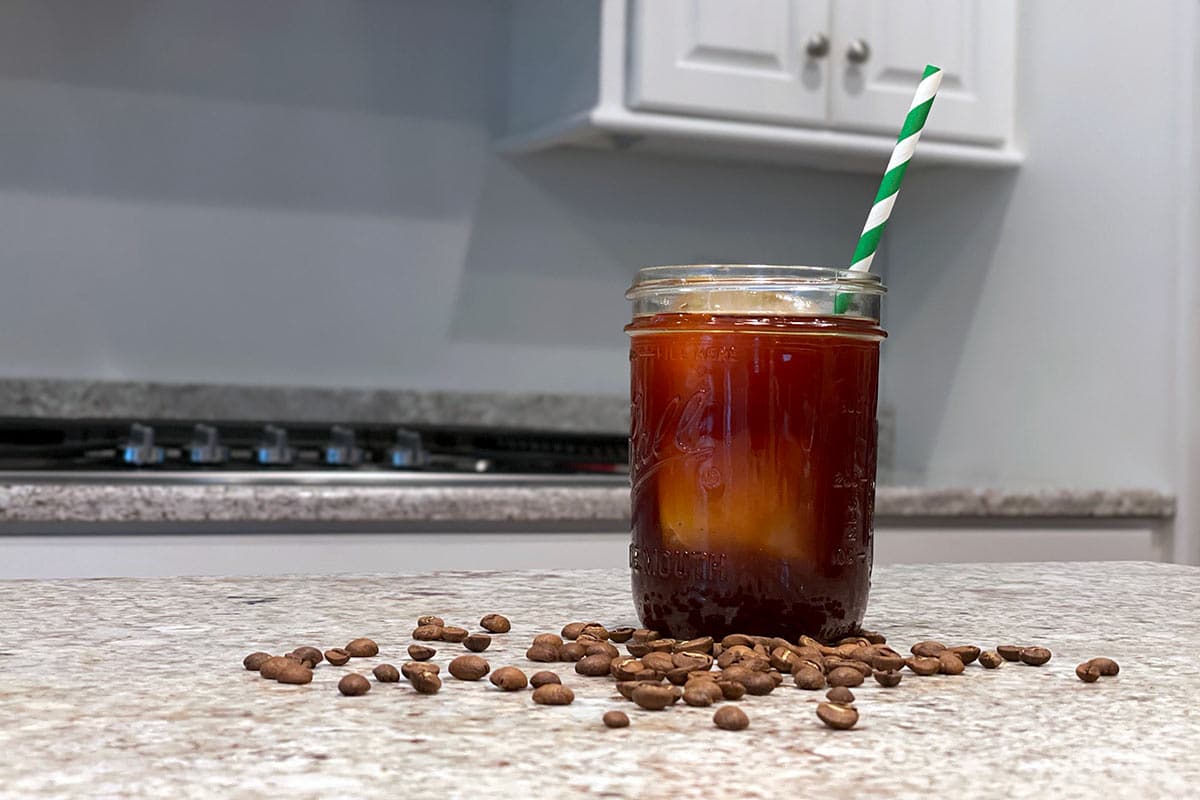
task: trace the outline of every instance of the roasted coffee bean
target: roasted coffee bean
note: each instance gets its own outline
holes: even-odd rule
[[[852,641],[845,644],[838,645],[834,649],[834,654],[842,658],[850,660],[855,659],[855,654],[864,648],[864,644],[856,641]]]
[[[892,653],[876,653],[868,663],[877,671],[893,671],[902,669],[905,663],[904,657],[898,654]]]
[[[665,677],[668,682],[677,686],[682,686],[689,680],[691,670],[684,668],[675,668],[666,673]]]
[[[442,628],[441,637],[443,641],[454,643],[461,643],[465,641],[470,634],[466,629],[454,626],[446,626]]]
[[[791,672],[793,668],[800,660],[799,656],[789,647],[777,647],[772,650],[769,661],[772,667],[782,671]]]
[[[561,679],[556,673],[549,671],[540,671],[533,674],[530,678],[530,685],[535,689],[548,684],[557,684],[561,683]]]
[[[872,674],[873,670],[871,664],[853,660],[843,660],[831,666],[827,661],[827,669],[831,670],[836,667],[844,667],[856,670],[862,674],[864,679]]]
[[[699,707],[706,707],[712,705],[714,701],[709,691],[706,687],[699,685],[702,682],[693,682],[685,686],[682,697],[684,703],[690,706]]]
[[[413,639],[421,641],[438,641],[442,639],[443,626],[437,625],[422,625],[413,630],[411,635]]]
[[[717,681],[717,685],[721,689],[724,699],[729,700],[737,700],[743,697],[746,693],[746,687],[740,682],[722,679]]]
[[[864,680],[864,676],[861,671],[847,666],[840,666],[831,670],[826,677],[828,684],[832,687],[852,687],[861,685]]]
[[[672,653],[676,644],[676,639],[667,638],[665,639],[657,639],[648,643],[651,652],[663,652],[668,654]]]
[[[616,690],[624,699],[632,700],[632,694],[635,689],[644,684],[655,684],[660,683],[657,681],[621,681],[616,684]]]
[[[579,674],[590,677],[609,676],[612,660],[607,654],[601,653],[597,653],[583,658],[575,663],[575,671]]]
[[[1020,660],[1020,655],[1021,647],[1014,645],[1001,645],[996,648],[996,652],[1006,661],[1015,662]]]
[[[1034,666],[1040,666],[1048,662],[1052,656],[1051,651],[1046,648],[1038,646],[1023,647],[1019,654],[1019,658],[1023,663]]]
[[[1090,661],[1079,664],[1075,669],[1075,673],[1080,680],[1086,683],[1092,683],[1098,680],[1101,674],[1099,668]]]
[[[830,702],[845,705],[852,704],[855,700],[855,696],[848,688],[841,686],[837,686],[826,692],[826,697]]]
[[[344,649],[349,655],[356,658],[363,657],[371,657],[379,654],[379,647],[373,640],[364,637],[353,640],[346,645]]]
[[[548,644],[535,644],[526,651],[525,656],[527,660],[538,662],[553,662],[558,661],[559,647]]]
[[[860,635],[872,644],[886,644],[886,637],[880,633],[875,631],[861,630]]]
[[[751,646],[744,645],[734,645],[725,647],[720,656],[716,661],[718,667],[723,669],[738,663],[744,660],[758,657]]]
[[[833,729],[842,730],[850,729],[856,724],[859,718],[859,713],[854,707],[832,703],[820,703],[817,708],[817,715],[825,725]]]
[[[736,646],[748,647],[752,648],[754,644],[754,640],[748,635],[735,633],[725,636],[721,641],[722,647],[727,649]]]
[[[692,652],[690,653],[710,654],[714,645],[714,641],[712,637],[704,636],[676,643],[673,649],[674,653]]]
[[[650,652],[641,658],[642,663],[646,668],[651,669],[660,674],[664,675],[675,667],[673,657],[670,653],[662,652]]]
[[[437,675],[440,671],[440,666],[436,664],[419,662],[406,662],[401,668],[401,674],[407,679],[411,681],[418,675],[425,672],[431,673]]]
[[[267,653],[259,651],[250,654],[243,659],[243,665],[246,670],[251,671],[258,671],[264,662],[272,656]]]
[[[972,645],[965,645],[948,648],[950,652],[954,653],[964,665],[968,665],[974,662],[980,656],[981,652],[980,648]]]
[[[632,642],[647,643],[659,639],[661,636],[659,632],[655,630],[641,628],[635,630],[631,637]]]
[[[406,649],[411,659],[418,661],[426,661],[433,657],[436,653],[435,648],[413,643]]]
[[[674,703],[678,698],[675,693],[677,689],[665,685],[641,684],[633,690],[631,698],[636,705],[648,710],[661,710]]]
[[[416,692],[427,695],[436,694],[442,686],[442,682],[437,673],[429,671],[422,671],[415,674],[411,680],[411,683]]]
[[[319,649],[309,646],[301,646],[292,651],[292,655],[300,656],[301,660],[307,663],[310,669],[314,667],[323,660],[323,654]]]
[[[943,643],[936,641],[929,640],[916,643],[910,649],[913,655],[919,657],[937,657],[938,654],[947,648]]]
[[[340,666],[346,664],[350,659],[350,655],[344,648],[332,648],[324,652],[325,660],[333,666]]]
[[[953,652],[946,650],[938,654],[937,658],[939,662],[941,674],[952,675],[960,675],[964,670],[964,666],[962,661]]]
[[[597,623],[588,623],[578,636],[590,636],[600,641],[607,641],[609,637],[609,632],[604,626]]]
[[[809,636],[801,635],[797,641],[799,646],[813,648],[822,651],[827,648],[824,644]]]
[[[435,615],[424,615],[417,618],[417,626],[429,626],[444,627],[445,623],[444,619]]]
[[[906,660],[906,666],[915,673],[922,676],[928,676],[936,674],[941,670],[941,663],[938,658],[930,657],[913,657]]]
[[[572,703],[574,699],[574,693],[570,688],[560,684],[551,683],[542,685],[533,691],[532,698],[535,703],[543,705],[566,705]]]
[[[651,649],[649,643],[640,643],[633,641],[631,641],[626,644],[626,650],[631,656],[639,658],[651,652]]]
[[[373,673],[376,679],[380,682],[390,683],[399,681],[400,674],[396,667],[390,664],[379,664],[373,669]]]
[[[1114,660],[1104,657],[1091,658],[1088,663],[1098,668],[1102,676],[1116,676],[1120,670],[1119,665]]]
[[[671,657],[673,663],[676,668],[686,668],[692,671],[711,669],[714,662],[712,657],[702,652],[694,651],[675,652]]]
[[[290,662],[279,669],[276,679],[280,683],[300,685],[310,683],[313,677],[312,671],[305,663],[295,662]]]
[[[283,668],[290,664],[297,663],[282,656],[271,656],[262,663],[259,670],[261,677],[269,679],[276,679]]]
[[[897,686],[902,681],[902,674],[898,671],[893,670],[891,671],[875,671],[873,674],[874,679],[882,686],[889,688]]]
[[[745,677],[737,680],[745,686],[747,694],[758,696],[766,695],[772,692],[777,685],[768,673],[764,672],[751,672]]]
[[[735,706],[724,706],[715,712],[713,719],[714,724],[720,729],[732,731],[738,731],[746,729],[749,725],[749,719],[745,712]]]
[[[1003,657],[998,653],[994,651],[985,651],[980,653],[978,660],[981,666],[987,669],[994,669],[999,667],[1004,661]]]
[[[534,637],[531,645],[545,645],[557,649],[562,647],[564,643],[563,638],[553,633],[544,633]]]
[[[766,674],[772,681],[776,687],[780,686],[783,681],[783,675],[777,670],[771,668]]]
[[[510,632],[511,628],[511,623],[507,618],[499,614],[488,614],[481,618],[480,625],[483,629],[492,633],[501,634]]]
[[[558,648],[557,660],[564,662],[576,662],[583,658],[587,655],[585,646],[577,642],[569,642]]]
[[[611,659],[615,659],[620,657],[620,651],[613,645],[606,641],[590,644],[585,647],[585,655],[592,655],[600,653],[605,654]]]
[[[735,665],[721,671],[718,679],[740,681],[756,673],[755,671],[740,665]]]
[[[282,657],[293,663],[297,663],[302,664],[307,667],[311,668],[309,661],[299,655],[289,652]]]
[[[620,644],[628,642],[633,636],[635,629],[631,627],[620,627],[609,630],[609,635],[610,641]]]
[[[489,635],[481,633],[472,633],[463,642],[464,646],[469,650],[473,652],[484,652],[490,645],[492,640]]]
[[[367,693],[371,687],[370,683],[363,675],[356,673],[351,673],[342,677],[338,684],[338,689],[343,695],[350,696],[357,696]]]
[[[817,690],[825,687],[826,683],[825,677],[821,670],[808,663],[803,663],[792,673],[795,684],[798,688],[808,690]]]
[[[589,623],[583,622],[572,622],[564,626],[561,631],[561,638],[564,640],[574,640],[582,633],[584,629]]]
[[[528,685],[528,680],[524,672],[517,668],[510,666],[506,666],[498,669],[491,673],[489,679],[491,683],[505,691],[515,691],[523,689]]]
[[[714,680],[693,680],[686,683],[683,688],[686,702],[686,693],[690,691],[696,692],[697,691],[706,693],[709,697],[711,703],[719,702],[724,699],[724,694],[718,682]]]
[[[638,673],[644,669],[642,662],[636,658],[627,656],[614,659],[610,662],[610,674],[618,681],[622,681],[635,680]]]
[[[477,681],[489,673],[490,667],[487,661],[480,657],[473,655],[463,655],[452,660],[448,666],[449,673],[457,679],[465,681]]]
[[[629,726],[630,722],[629,718],[624,712],[613,710],[605,713],[602,718],[604,725],[609,728],[624,728]]]
[[[573,641],[586,649],[594,645],[600,644],[604,641],[590,634],[583,633]]]

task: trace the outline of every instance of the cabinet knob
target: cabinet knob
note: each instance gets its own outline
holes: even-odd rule
[[[815,33],[809,37],[806,43],[806,53],[811,58],[821,58],[827,55],[830,50],[830,44],[829,37],[824,33]]]
[[[848,61],[854,64],[864,64],[869,58],[871,53],[871,49],[866,41],[862,39],[856,39],[851,41],[847,49],[846,57]]]

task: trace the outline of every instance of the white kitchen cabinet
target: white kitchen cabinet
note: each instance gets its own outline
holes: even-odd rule
[[[513,0],[511,19],[509,105],[502,151],[524,152],[568,144],[789,163],[875,172],[885,163],[925,63],[937,63],[946,70],[941,92],[923,139],[919,163],[1004,167],[1020,163],[1012,132],[1017,0],[576,0]]]

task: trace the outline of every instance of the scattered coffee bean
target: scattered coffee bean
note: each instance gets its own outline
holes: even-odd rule
[[[801,659],[790,647],[777,647],[772,650],[769,660],[772,667],[778,670],[790,672]]]
[[[832,687],[853,687],[861,685],[864,681],[864,677],[861,671],[847,666],[840,666],[831,670],[826,677],[828,684]]]
[[[633,636],[635,629],[631,627],[620,627],[609,630],[610,641],[620,644],[628,642]]]
[[[746,689],[744,685],[737,681],[725,680],[718,680],[716,685],[721,689],[724,699],[734,701],[741,699],[746,693]]]
[[[1051,651],[1046,648],[1037,646],[1026,647],[1021,649],[1019,655],[1020,660],[1024,663],[1033,666],[1040,666],[1048,662],[1052,656]]]
[[[817,708],[817,715],[825,725],[833,729],[844,730],[852,728],[857,722],[859,718],[859,713],[854,707],[832,703],[820,703]]]
[[[575,671],[579,674],[590,677],[609,676],[612,660],[607,654],[601,653],[596,654],[587,656],[575,662]]]
[[[549,671],[538,671],[531,676],[529,680],[532,687],[536,689],[548,684],[561,684],[561,679],[556,673]]]
[[[297,663],[281,656],[271,656],[262,663],[259,670],[261,677],[268,679],[276,679],[283,668],[290,664]]]
[[[577,662],[588,654],[585,646],[577,642],[569,642],[559,647],[557,651],[557,660],[565,662]]]
[[[659,681],[623,681],[616,684],[616,691],[623,697],[628,700],[632,700],[633,691],[640,686],[644,684],[655,684]]]
[[[245,657],[242,663],[245,669],[249,671],[258,671],[264,662],[271,658],[270,654],[260,651],[252,653]]]
[[[687,652],[705,654],[710,654],[714,645],[714,641],[712,637],[704,636],[676,643],[673,649],[674,653],[682,653]]]
[[[725,698],[723,690],[716,680],[693,680],[685,685],[684,690],[685,694],[690,689],[695,689],[707,693],[712,703],[720,702]]]
[[[936,674],[941,670],[941,663],[938,658],[930,657],[913,657],[906,660],[906,666],[915,673],[922,676],[928,676]]]
[[[506,666],[496,670],[490,675],[489,680],[496,686],[505,691],[515,691],[523,689],[528,685],[528,680],[524,672],[517,668],[510,666]]]
[[[351,673],[342,677],[338,684],[338,689],[344,696],[356,696],[364,694],[370,690],[370,683],[363,675],[356,673]]]
[[[624,712],[613,710],[605,713],[602,719],[605,726],[609,728],[624,728],[629,726],[630,722],[629,718]]]
[[[615,646],[606,641],[590,644],[585,647],[585,655],[593,655],[599,653],[606,654],[610,659],[614,659],[620,657],[620,652]]]
[[[631,637],[632,641],[640,643],[647,643],[656,640],[660,638],[660,633],[657,631],[643,628],[641,629],[636,629]]]
[[[1005,660],[998,652],[992,651],[985,651],[979,654],[978,660],[981,666],[987,669],[994,669],[999,667]]]
[[[720,729],[732,731],[738,731],[746,729],[749,725],[749,719],[745,712],[735,706],[724,706],[715,712],[713,719],[714,724]]]
[[[712,695],[708,689],[700,684],[706,682],[698,681],[694,681],[683,689],[682,699],[685,704],[696,707],[706,707],[712,705],[714,701]]]
[[[826,684],[826,680],[824,675],[821,670],[809,663],[805,662],[796,668],[792,674],[796,686],[801,689],[810,690],[818,690],[824,688]]]
[[[881,671],[894,671],[902,669],[905,663],[904,657],[894,652],[888,653],[876,653],[868,663],[876,670]]]
[[[546,633],[535,636],[532,641],[532,645],[544,645],[556,648],[562,648],[564,642],[563,638],[553,633]]]
[[[942,651],[946,649],[946,645],[940,642],[929,640],[916,643],[910,649],[913,655],[919,657],[935,657]]]
[[[675,667],[673,656],[671,654],[663,652],[649,652],[641,658],[642,663],[647,669],[651,669],[660,674],[664,675]]]
[[[442,686],[442,682],[437,673],[430,671],[420,671],[413,676],[411,682],[416,692],[427,695],[436,694]]]
[[[384,683],[391,683],[398,682],[400,678],[400,673],[394,665],[385,663],[376,666],[373,670],[373,674],[378,681]]]
[[[778,670],[772,669],[766,673],[776,687],[782,685],[783,679],[783,675]]]
[[[558,661],[558,657],[559,647],[548,644],[534,644],[526,651],[525,656],[527,660],[538,662],[553,662]]]
[[[413,681],[417,675],[428,672],[437,675],[440,671],[440,666],[436,664],[420,662],[406,662],[401,668],[401,674],[408,680]]]
[[[1089,661],[1079,664],[1075,669],[1075,673],[1080,680],[1086,683],[1092,683],[1098,680],[1101,674],[1099,668]]]
[[[411,658],[417,661],[426,661],[433,657],[437,652],[434,648],[414,643],[407,648],[408,653]]]
[[[422,625],[414,629],[411,635],[413,639],[420,641],[440,641],[442,638],[443,626],[439,625]]]
[[[346,645],[344,649],[349,655],[356,658],[363,657],[371,657],[376,655],[380,652],[377,643],[366,637],[353,640]]]
[[[623,657],[621,658],[613,659],[610,664],[610,674],[618,681],[627,681],[637,679],[637,675],[645,668],[639,659],[632,657]]]
[[[441,632],[441,640],[453,643],[461,643],[465,641],[470,634],[466,629],[460,627],[450,626],[444,626]]]
[[[752,638],[744,634],[730,634],[724,637],[721,642],[722,647],[727,649],[736,646],[753,647],[754,643]]]
[[[677,686],[683,686],[688,680],[691,674],[690,670],[686,668],[675,668],[667,672],[665,677],[668,682]]]
[[[477,681],[489,673],[490,667],[487,661],[480,657],[473,655],[463,655],[452,660],[448,666],[449,673],[457,679],[465,681]]]
[[[862,630],[860,633],[862,637],[872,644],[886,644],[886,638],[883,634],[874,631]]]
[[[481,633],[475,633],[469,635],[463,642],[464,646],[469,650],[475,652],[482,652],[490,646],[492,640],[489,635]]]
[[[763,696],[772,692],[777,685],[767,672],[751,672],[737,681],[745,687],[747,694],[758,696]]]
[[[672,662],[676,668],[685,668],[694,671],[711,669],[714,662],[712,657],[702,652],[694,651],[675,652],[671,657]]]
[[[582,633],[584,629],[589,623],[583,622],[572,622],[564,626],[561,631],[561,639],[568,640],[574,640]]]
[[[855,696],[848,688],[841,686],[837,686],[826,692],[826,697],[830,702],[845,705],[852,704],[855,700]]]
[[[889,671],[875,671],[873,674],[874,679],[882,686],[889,688],[897,686],[902,680],[901,672],[894,670]]]
[[[295,662],[289,662],[279,670],[276,679],[280,683],[300,685],[310,683],[313,677],[312,670],[303,663]]]
[[[1001,645],[996,648],[996,652],[1006,661],[1014,662],[1020,660],[1020,655],[1021,647],[1014,645]]]
[[[1114,660],[1104,657],[1090,659],[1089,663],[1098,668],[1102,676],[1116,676],[1120,670],[1119,665]]]
[[[303,662],[307,663],[310,669],[314,667],[323,660],[323,654],[319,649],[309,646],[301,646],[292,651],[292,655],[299,656]]]
[[[350,654],[344,648],[332,648],[324,652],[325,661],[334,666],[340,666],[346,664],[350,659]]]
[[[510,632],[511,628],[511,623],[507,618],[499,614],[486,614],[480,621],[480,626],[491,633],[501,634]]]
[[[648,643],[650,652],[660,652],[671,653],[675,647],[676,641],[675,639],[665,638],[667,639],[657,639]]]
[[[981,654],[980,648],[972,645],[967,645],[963,646],[949,647],[949,651],[955,654],[965,666],[974,662]]]
[[[940,673],[948,675],[960,675],[964,670],[964,666],[959,657],[949,650],[945,650],[938,654],[937,658],[940,666]]]
[[[677,689],[663,685],[647,684],[641,684],[633,690],[631,698],[636,705],[648,710],[661,710],[674,703],[681,695],[676,695]]]
[[[445,623],[444,619],[435,615],[424,615],[417,618],[417,626],[427,626],[444,627]]]
[[[570,688],[559,684],[549,683],[538,687],[532,694],[533,702],[543,705],[566,705],[572,703],[574,699],[574,693]]]
[[[609,637],[609,632],[604,626],[597,623],[588,623],[581,632],[577,638],[584,636],[589,636],[594,638],[599,641],[607,641]]]

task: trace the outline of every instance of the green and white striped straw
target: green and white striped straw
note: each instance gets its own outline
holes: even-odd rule
[[[849,269],[853,271],[869,271],[882,234],[889,218],[905,173],[913,155],[942,78],[943,72],[938,66],[927,65],[913,99],[884,174],[874,202],[859,239]],[[849,303],[849,294],[836,297],[835,313],[844,313]]]

